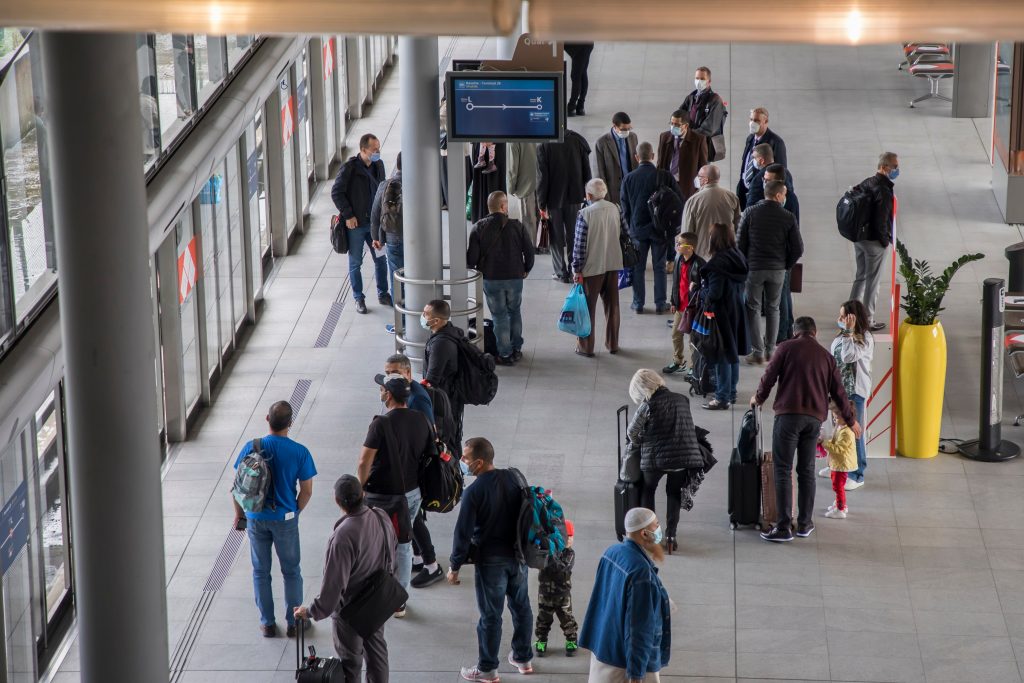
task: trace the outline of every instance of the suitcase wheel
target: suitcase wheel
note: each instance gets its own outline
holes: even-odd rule
[[[735,530],[738,528],[738,524],[735,522],[730,522],[730,528],[731,530]]]

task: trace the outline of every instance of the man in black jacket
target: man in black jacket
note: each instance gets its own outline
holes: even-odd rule
[[[551,223],[550,246],[553,270],[552,279],[571,284],[570,260],[572,255],[576,216],[585,196],[585,185],[592,178],[589,160],[590,148],[585,139],[573,130],[566,130],[564,143],[550,142],[541,144],[537,151],[538,177],[537,201],[542,218],[549,218]]]
[[[715,150],[711,138],[717,135],[722,131],[727,113],[723,99],[711,89],[711,69],[705,65],[697,68],[694,81],[695,89],[687,95],[679,108],[687,113],[689,117],[691,130],[708,138],[708,161],[720,160],[724,154],[724,150]]]
[[[466,265],[482,273],[484,294],[493,319],[498,351],[498,364],[512,365],[522,358],[522,318],[521,313],[523,282],[534,265],[534,247],[523,224],[518,220],[508,218],[508,202],[506,193],[498,191],[488,196],[489,215],[477,222],[469,235]]]
[[[885,328],[885,323],[874,320],[881,269],[888,248],[891,241],[894,210],[893,181],[899,176],[899,166],[897,154],[890,152],[885,152],[880,156],[876,174],[860,183],[860,187],[869,193],[872,198],[872,208],[868,231],[865,239],[854,243],[856,263],[856,274],[851,291],[850,298],[859,300],[865,304],[871,324],[869,329],[876,331]]]
[[[765,190],[767,198],[744,211],[738,228],[738,247],[746,258],[749,271],[746,283],[746,306],[747,324],[752,344],[752,352],[747,358],[747,363],[758,364],[771,357],[778,337],[780,296],[786,272],[803,254],[803,245],[796,219],[784,207],[786,191],[784,182],[770,181]],[[767,299],[767,334],[762,333],[760,322],[762,295]]]
[[[464,331],[450,323],[451,307],[446,301],[438,299],[430,301],[424,308],[420,322],[421,326],[432,333],[424,348],[424,379],[428,385],[443,390],[448,397],[452,407],[452,413],[455,425],[454,444],[461,444],[464,402],[456,389],[456,380],[458,372],[459,339],[465,336]]]
[[[360,137],[358,153],[344,163],[332,187],[331,197],[348,231],[349,254],[349,278],[357,313],[367,313],[361,271],[364,245],[370,249],[374,264],[376,285],[379,303],[384,306],[392,306],[392,300],[389,292],[387,259],[383,254],[378,257],[372,250],[371,231],[371,209],[378,187],[386,178],[384,166],[380,158],[380,142],[376,136],[368,133]]]
[[[644,313],[645,295],[645,282],[648,252],[653,260],[654,298],[656,313],[661,314],[669,311],[666,293],[666,283],[665,264],[670,243],[655,228],[648,204],[651,195],[661,186],[667,187],[683,200],[678,184],[667,171],[659,170],[654,163],[654,151],[650,142],[641,142],[637,149],[638,167],[624,178],[620,194],[620,207],[627,222],[630,236],[637,248],[640,258],[634,269],[633,296],[631,307],[638,314]]]
[[[463,471],[477,478],[464,492],[454,532],[448,582],[458,586],[460,568],[469,561],[475,562],[476,599],[480,617],[477,629],[479,654],[476,666],[461,668],[462,678],[469,681],[498,681],[499,650],[501,639],[502,617],[506,600],[513,619],[513,633],[508,661],[522,674],[532,673],[532,652],[530,640],[533,618],[529,594],[528,567],[517,555],[518,516],[522,499],[518,478],[510,470],[494,468],[494,447],[487,439],[476,437],[468,440],[462,455]],[[470,557],[471,549],[475,550],[475,557]]]
[[[794,189],[792,176],[786,168],[780,163],[773,163],[763,169],[762,175],[764,182],[751,188],[751,192],[748,196],[748,200],[753,194],[754,189],[760,188],[760,196],[758,200],[763,199],[763,192],[764,184],[774,180],[784,182],[786,187],[786,199],[784,208],[795,216],[798,226],[800,222],[800,210],[798,197]],[[794,314],[791,287],[791,270],[787,270],[780,300],[780,319],[777,343],[790,339],[793,335]]]
[[[768,128],[768,110],[763,107],[757,107],[750,111],[749,128],[750,132],[747,137],[741,158],[741,172],[736,191],[742,206],[747,206],[746,194],[753,182],[757,170],[753,160],[753,151],[756,146],[762,144],[769,145],[773,153],[774,163],[781,164],[784,168],[787,164],[787,156],[785,143],[780,136]]]

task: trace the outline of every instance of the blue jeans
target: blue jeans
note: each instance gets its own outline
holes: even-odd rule
[[[482,671],[494,671],[498,668],[504,605],[507,600],[513,623],[512,652],[515,662],[526,663],[532,659],[531,639],[533,616],[529,594],[527,566],[510,558],[492,558],[475,564],[475,590],[480,617],[477,628],[479,657],[478,668]]]
[[[734,403],[737,398],[737,390],[739,367],[739,362],[719,361],[715,363],[716,383],[715,398],[721,403]]]
[[[387,284],[388,280],[387,258],[383,255],[379,258],[373,257],[369,226],[360,226],[348,231],[349,249],[348,257],[349,267],[349,277],[353,298],[357,300],[365,299],[361,270],[364,246],[371,250],[371,256],[374,262],[376,287],[379,296],[388,292]]]
[[[385,246],[386,254],[386,258],[389,271],[389,282],[391,295],[395,299],[395,288],[394,275],[395,271],[404,267],[404,250],[402,240],[396,235],[387,234]]]
[[[638,262],[634,267],[633,294],[632,309],[637,310],[643,308],[645,301],[645,279],[648,256],[649,251],[652,259],[654,290],[654,303],[657,308],[667,309],[666,293],[667,289],[665,267],[667,253],[666,248],[666,242],[649,239],[634,240],[639,256]]]
[[[848,478],[861,483],[864,479],[864,472],[867,465],[866,444],[863,431],[862,436],[856,440],[856,444],[858,467],[856,471],[849,472]],[[856,419],[861,424],[862,429],[866,429],[865,418],[865,397],[855,394],[849,397],[854,404],[856,411]]]
[[[293,608],[302,605],[303,587],[300,564],[300,544],[297,515],[291,520],[248,520],[247,533],[250,544],[255,600],[260,613],[261,626],[276,624],[270,571],[272,566],[272,547],[276,550],[284,580],[286,611],[286,620],[289,625],[294,624]]]
[[[412,560],[413,554],[411,541],[407,543],[401,543],[397,545],[396,561],[397,565],[397,572],[396,577],[404,588],[408,589],[411,578]],[[419,487],[406,493],[410,517],[410,530],[414,524],[421,505],[422,496]]]
[[[492,315],[499,357],[508,357],[515,351],[520,351],[523,345],[521,308],[522,302],[523,280],[518,278],[506,280],[484,280],[483,289],[487,305]]]

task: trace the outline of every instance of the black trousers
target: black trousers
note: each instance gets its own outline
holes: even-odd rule
[[[666,485],[667,507],[665,520],[666,524],[665,535],[669,537],[675,537],[677,528],[680,518],[680,512],[682,501],[681,491],[684,484],[684,472],[657,472],[643,472],[643,487],[641,493],[641,507],[655,511],[655,498],[657,487],[662,477],[667,474]]]
[[[426,514],[421,507],[415,518],[412,530],[412,542],[414,554],[422,557],[424,564],[429,565],[436,562],[436,553],[432,541],[431,535],[426,523]]]
[[[791,414],[775,416],[772,443],[777,508],[779,520],[776,525],[781,529],[792,529],[792,472],[795,453],[798,489],[798,525],[803,528],[812,522],[816,483],[815,478],[815,450],[821,422],[813,416]]]
[[[550,249],[553,271],[554,275],[566,279],[571,277],[571,261],[575,238],[575,224],[580,207],[577,203],[561,206],[551,206],[547,207],[551,223]]]
[[[564,49],[571,59],[571,67],[570,71],[571,87],[569,102],[570,109],[583,106],[588,92],[588,70],[591,54],[594,48],[593,43],[570,43],[564,45]]]

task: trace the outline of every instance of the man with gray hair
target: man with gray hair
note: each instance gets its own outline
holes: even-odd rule
[[[586,184],[587,205],[579,211],[576,222],[572,264],[574,282],[584,285],[591,322],[590,336],[578,338],[575,353],[588,358],[594,357],[594,343],[596,328],[596,308],[598,296],[602,300],[606,322],[605,347],[612,355],[618,352],[618,336],[620,319],[619,308],[618,273],[623,267],[620,237],[626,230],[624,219],[617,206],[606,199],[608,187],[602,178],[594,178]]]
[[[505,192],[495,191],[488,196],[487,206],[489,214],[475,224],[469,236],[466,265],[477,270],[482,274],[484,295],[493,320],[499,356],[496,360],[499,364],[510,366],[522,358],[521,350],[523,345],[521,311],[523,282],[534,265],[535,249],[525,228],[520,221],[508,218],[508,200]]]
[[[688,199],[684,207],[681,231],[697,234],[696,253],[705,260],[710,259],[710,227],[716,223],[731,224],[735,230],[740,220],[740,203],[736,194],[719,185],[720,171],[717,166],[708,163],[699,170],[695,183],[699,187],[699,191]]]
[[[894,180],[899,176],[899,162],[896,153],[886,152],[880,155],[876,174],[856,186],[869,195],[871,208],[870,217],[864,238],[854,243],[856,273],[849,298],[859,300],[866,306],[870,321],[870,330],[874,332],[885,328],[885,323],[874,319],[882,265],[892,237],[894,210]]]

